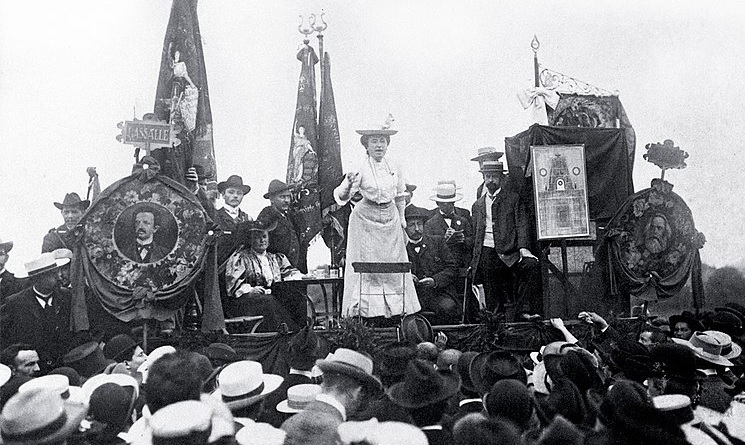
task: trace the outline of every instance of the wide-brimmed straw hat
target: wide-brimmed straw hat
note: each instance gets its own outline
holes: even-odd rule
[[[692,349],[695,355],[699,358],[713,364],[723,366],[732,366],[732,363],[722,355],[722,350],[723,346],[719,339],[713,336],[701,332],[695,331],[689,341],[675,338],[671,339],[678,344],[682,344]]]
[[[69,400],[63,400],[58,392],[52,389],[36,389],[17,393],[4,406],[0,420],[0,436],[4,445],[26,445],[62,442],[76,431],[81,421],[85,418],[88,408],[87,404]]]
[[[736,343],[732,342],[731,336],[723,332],[712,330],[702,332],[705,334],[713,337],[717,339],[720,343],[722,347],[721,355],[727,359],[732,359],[736,358],[740,356],[742,352],[742,347]]]
[[[211,397],[222,401],[231,409],[239,409],[257,403],[280,386],[284,378],[278,375],[270,374],[264,374],[261,363],[247,360],[243,360],[226,365],[217,377],[218,387]]]
[[[323,373],[338,373],[352,378],[358,381],[364,386],[379,390],[382,386],[380,381],[377,377],[373,375],[373,361],[368,356],[356,351],[344,348],[339,348],[321,361],[319,359],[316,363]]]
[[[236,188],[242,190],[244,194],[248,194],[252,188],[248,185],[243,183],[242,177],[238,175],[230,175],[226,181],[220,182],[218,183],[217,188],[220,193],[224,193],[228,188]]]
[[[61,258],[57,259],[54,252],[45,252],[39,257],[31,261],[25,263],[24,266],[28,277],[33,277],[51,271],[55,270],[69,263],[71,259],[67,258]]]
[[[439,181],[437,187],[432,190],[435,191],[435,195],[430,196],[430,200],[437,202],[455,202],[460,201],[463,197],[462,193],[457,192],[460,188],[456,186],[455,181]]]
[[[470,160],[473,161],[481,162],[485,160],[498,160],[503,154],[503,152],[498,151],[498,149],[494,147],[489,146],[485,147],[479,148],[477,152],[477,156]]]
[[[389,398],[396,404],[405,408],[412,409],[424,407],[448,399],[459,391],[461,383],[460,378],[456,373],[446,370],[437,370],[431,362],[420,359],[415,359],[409,362],[404,380],[391,386],[387,393]]]
[[[13,241],[5,241],[4,242],[2,238],[0,238],[0,250],[4,251],[6,253],[10,252],[12,249],[14,245]]]
[[[309,403],[315,400],[316,396],[321,393],[321,386],[314,384],[299,384],[291,387],[287,389],[287,398],[279,403],[276,407],[277,411],[290,414],[293,413],[297,413],[305,409]]]
[[[90,204],[90,200],[81,200],[80,196],[76,192],[66,194],[62,202],[54,202],[54,206],[61,210],[65,207],[77,207],[84,211],[88,208]]]
[[[265,199],[269,199],[274,196],[282,192],[293,189],[294,185],[289,185],[282,181],[277,179],[273,179],[270,183],[268,187],[268,191],[263,196]]]

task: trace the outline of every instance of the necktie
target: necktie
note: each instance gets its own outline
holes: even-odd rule
[[[143,259],[147,256],[151,248],[151,244],[148,244],[144,245],[138,245],[138,249],[140,258]]]

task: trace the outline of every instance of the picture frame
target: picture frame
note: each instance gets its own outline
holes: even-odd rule
[[[530,147],[531,153],[537,236],[538,240],[544,240],[587,237],[591,236],[590,227],[586,169],[584,150],[584,145],[541,145]]]

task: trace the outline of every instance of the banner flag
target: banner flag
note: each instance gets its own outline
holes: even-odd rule
[[[197,14],[197,0],[173,0],[169,22],[166,31],[162,53],[154,109],[154,114],[158,120],[173,123],[180,143],[176,147],[156,149],[152,154],[160,163],[162,173],[183,184],[185,171],[192,166],[201,166],[202,175],[206,180],[209,188],[216,188],[217,176],[213,139],[212,119],[203,49]]]
[[[287,167],[286,183],[294,185],[294,212],[293,219],[301,246],[301,263],[304,264],[308,245],[321,229],[321,213],[318,171],[319,167],[317,129],[315,66],[319,60],[313,48],[306,43],[297,52],[297,58],[302,64],[298,87],[297,103],[292,131],[291,143]]]

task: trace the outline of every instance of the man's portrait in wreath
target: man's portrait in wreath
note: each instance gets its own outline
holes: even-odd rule
[[[167,256],[176,244],[177,236],[177,226],[173,217],[165,207],[152,203],[139,203],[131,206],[122,212],[116,223],[114,237],[117,246],[122,255],[131,260],[140,263],[154,263]]]
[[[637,240],[637,245],[646,249],[652,254],[659,254],[667,250],[672,233],[670,225],[666,216],[661,213],[654,213],[648,220],[643,233],[643,237]]]

